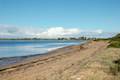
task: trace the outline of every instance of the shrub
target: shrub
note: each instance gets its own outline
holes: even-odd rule
[[[116,74],[120,73],[120,59],[113,61],[113,63],[110,67],[110,72],[114,75],[118,75]]]

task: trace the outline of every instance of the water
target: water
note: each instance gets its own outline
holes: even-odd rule
[[[52,50],[53,50],[63,47],[73,45],[77,45],[82,43],[85,41],[70,41],[54,40],[0,40],[0,58],[2,57],[6,57],[21,56],[31,55],[38,54],[44,54]]]

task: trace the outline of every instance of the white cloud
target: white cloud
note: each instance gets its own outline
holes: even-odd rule
[[[78,34],[80,33],[80,30],[76,28],[66,29],[62,27],[54,27],[47,29],[47,30],[42,32],[42,33],[37,34],[37,37],[48,38],[55,38],[67,36]]]
[[[18,37],[31,37],[46,38],[55,38],[67,36],[75,35],[80,33],[80,30],[76,28],[66,28],[66,29],[62,27],[53,27],[46,29],[37,28],[31,27],[19,27],[4,25],[0,25],[0,36],[8,36],[6,37],[10,36],[13,37],[11,36]]]
[[[91,34],[89,33],[94,34],[99,34],[103,33],[103,30],[101,29],[97,29],[95,30],[82,30],[82,32],[85,32]]]
[[[31,37],[46,38],[51,38],[66,37],[71,37],[78,36],[76,37],[83,36],[94,36],[92,35],[97,36],[103,34],[103,30],[99,29],[95,30],[84,30],[77,28],[71,28],[57,27],[53,27],[45,29],[43,28],[37,27],[39,28],[35,27],[37,28],[33,27],[18,27],[6,25],[0,25],[0,38],[1,36],[4,37]]]
[[[103,33],[103,30],[99,29],[94,31],[99,34]]]

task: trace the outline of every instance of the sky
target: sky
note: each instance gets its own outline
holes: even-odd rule
[[[116,33],[120,31],[120,0],[0,0],[0,36],[5,37],[5,36],[8,37],[13,36],[11,37],[18,36],[22,36],[27,37],[25,36],[44,37],[48,37],[50,38],[55,37],[72,36],[77,35],[81,33],[91,33],[96,35],[97,34],[99,35],[106,32],[109,33]]]

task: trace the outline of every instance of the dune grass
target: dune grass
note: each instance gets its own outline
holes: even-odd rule
[[[120,33],[115,36],[111,38],[110,39],[110,45],[108,45],[109,49],[110,47],[119,48],[120,48]]]

